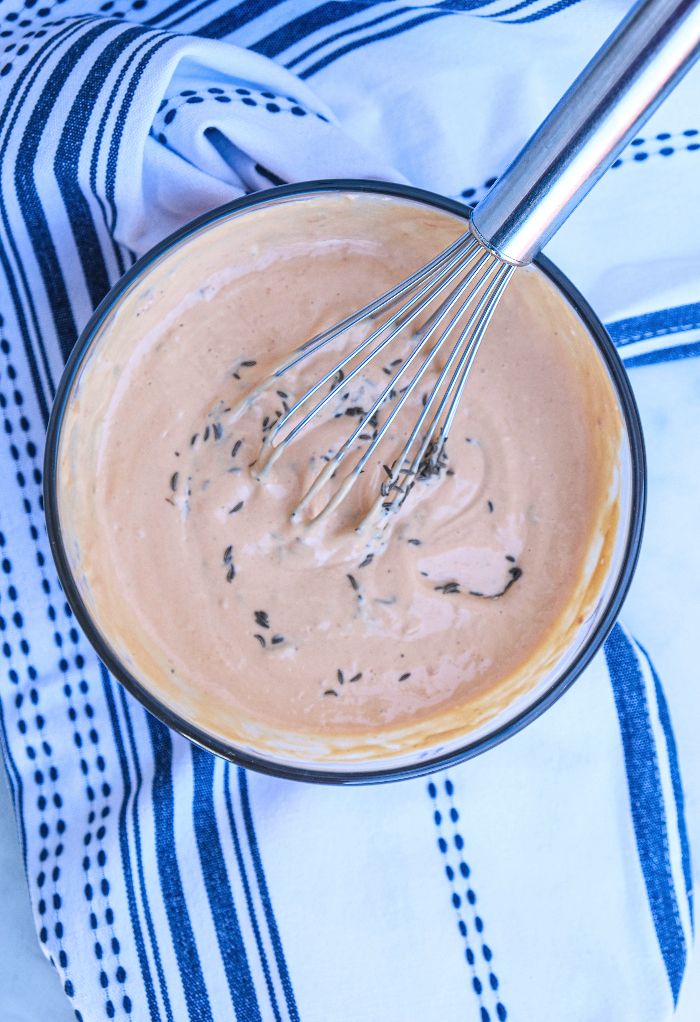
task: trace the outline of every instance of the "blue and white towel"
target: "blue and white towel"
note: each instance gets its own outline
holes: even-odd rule
[[[609,324],[639,399],[649,449],[650,499],[647,534],[638,572],[622,617],[599,656],[568,693],[539,720],[489,754],[427,779],[347,790],[303,785],[243,772],[193,747],[152,718],[109,677],[83,638],[61,593],[48,550],[41,495],[44,429],[63,362],[96,303],[140,253],[193,216],[242,194],[279,183],[338,176],[399,180],[475,204],[625,12],[628,0],[448,0],[430,5],[407,0],[105,0],[3,0],[0,16],[0,419],[0,724],[38,936],[82,1022],[113,1018],[150,1022],[427,1022],[595,1022],[658,1022],[672,1016],[693,947],[691,842],[700,843],[699,545],[700,281],[700,67],[690,73],[547,249]]]

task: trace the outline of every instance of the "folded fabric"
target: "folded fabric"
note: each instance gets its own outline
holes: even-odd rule
[[[435,4],[245,0],[241,3],[136,0],[128,11],[77,0],[37,10],[29,0],[4,15],[5,62],[0,68],[0,237],[3,273],[0,342],[0,401],[6,426],[0,452],[1,733],[39,937],[81,1019],[163,1020],[412,1020],[657,1020],[671,1017],[692,946],[692,837],[699,832],[700,763],[692,742],[698,697],[689,686],[697,656],[697,482],[689,475],[696,453],[700,384],[700,256],[697,229],[700,124],[695,124],[700,74],[692,71],[550,245],[549,251],[609,323],[638,393],[650,451],[650,515],[646,544],[626,612],[635,634],[660,664],[668,698],[645,650],[618,624],[593,664],[559,702],[526,730],[482,757],[422,780],[352,790],[303,785],[247,773],[201,751],[152,718],[108,676],[75,624],[51,564],[43,521],[41,462],[44,429],[63,362],[95,305],[135,258],[181,224],[222,202],[280,182],[345,176],[411,182],[475,204],[624,12],[621,3],[451,2]],[[692,809],[686,827],[681,769]]]

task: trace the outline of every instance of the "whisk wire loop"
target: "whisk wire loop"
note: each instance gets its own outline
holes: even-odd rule
[[[329,502],[310,524],[317,524],[335,509],[354,483],[380,442],[452,331],[455,323],[461,316],[488,278],[500,264],[498,259],[485,251],[477,263],[455,289],[444,304],[438,317],[421,337],[415,349],[402,364],[389,383],[362,418],[359,424],[332,459],[327,464],[293,511],[292,520],[296,518],[331,477],[351,447],[374,417],[379,408],[389,397],[401,377],[405,374],[430,338],[437,331],[470,286],[472,288],[441,336],[429,352],[380,429],[376,430],[372,443],[349,475]],[[275,454],[281,448],[292,434],[275,450]],[[479,281],[472,287],[477,276]],[[315,410],[307,418],[315,414]]]
[[[365,319],[371,319],[393,305],[405,295],[425,281],[426,277],[438,276],[443,272],[448,272],[457,261],[466,261],[479,246],[478,241],[468,232],[460,237],[423,267],[412,274],[387,292],[325,331],[313,337],[297,348],[278,365],[269,376],[248,393],[235,411],[235,415],[251,406],[259,395],[279,380],[284,374]],[[391,323],[400,315],[401,311],[392,318]],[[364,346],[370,342],[369,337]]]
[[[430,475],[439,463],[476,354],[491,317],[514,270],[513,266],[501,265],[495,278],[489,285],[462,332],[426,403],[425,407],[401,453],[392,466],[391,476],[382,486],[382,492],[359,527],[360,531],[373,519],[381,507],[386,514],[396,513],[418,477],[419,472],[431,444],[433,448],[426,466],[426,474]],[[416,455],[408,468],[402,467],[408,459],[408,454],[426,419],[434,400],[438,395],[453,364],[471,333],[471,338],[462,352],[460,359]],[[437,429],[452,394],[452,399],[443,426]],[[385,502],[385,497],[394,489],[397,493],[391,502]],[[403,475],[403,485],[398,483]]]
[[[318,391],[338,378],[346,385],[355,378],[412,322],[462,273],[472,258],[477,247],[476,243],[468,246],[442,268],[392,316],[310,388],[304,395],[270,430],[259,455],[257,474],[259,479],[266,479],[269,470],[286,448],[307,425],[314,416],[333,399],[335,387],[302,419],[278,445],[273,445],[278,435],[299,411]],[[459,296],[477,274],[489,256],[485,254],[472,269],[459,288],[440,308],[438,319],[431,318],[430,326],[419,334],[418,351],[437,328]],[[395,328],[346,377],[343,373],[344,368],[396,324]],[[304,358],[318,350],[333,338],[329,337],[292,363],[272,374],[266,384],[277,379]],[[390,382],[376,406],[383,402],[402,370]],[[371,412],[362,421],[356,433],[360,432],[375,412]]]

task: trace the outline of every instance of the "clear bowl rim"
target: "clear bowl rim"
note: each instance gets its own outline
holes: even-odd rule
[[[596,345],[611,378],[627,432],[630,455],[630,513],[626,544],[618,574],[600,619],[560,677],[520,713],[494,731],[451,752],[402,766],[374,767],[361,771],[323,770],[272,761],[234,747],[210,735],[168,707],[127,670],[105,640],[86,607],[75,583],[63,543],[58,510],[57,465],[61,428],[73,382],[101,325],[133,282],[165,254],[199,231],[233,214],[281,199],[325,192],[364,192],[411,200],[441,209],[468,220],[472,209],[456,201],[419,188],[380,181],[345,179],[330,179],[280,186],[251,194],[217,207],[188,223],[145,253],[117,282],[99,304],[77,340],[66,363],[56,393],[47,430],[44,460],[44,502],[48,538],[61,586],[83,632],[105,667],[146,709],[166,725],[204,749],[245,768],[291,780],[340,785],[370,784],[423,776],[471,758],[493,748],[531,723],[563,695],[596,655],[614,625],[634,575],[643,536],[647,489],[646,455],[640,417],[627,373],[607,330],[582,295],[556,265],[540,253],[533,263],[552,281],[584,323]]]

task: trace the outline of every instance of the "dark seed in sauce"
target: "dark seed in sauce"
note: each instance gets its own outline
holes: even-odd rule
[[[460,592],[458,583],[454,582],[449,582],[441,586],[436,586],[435,589],[437,591],[441,591],[445,594],[455,594]]]

